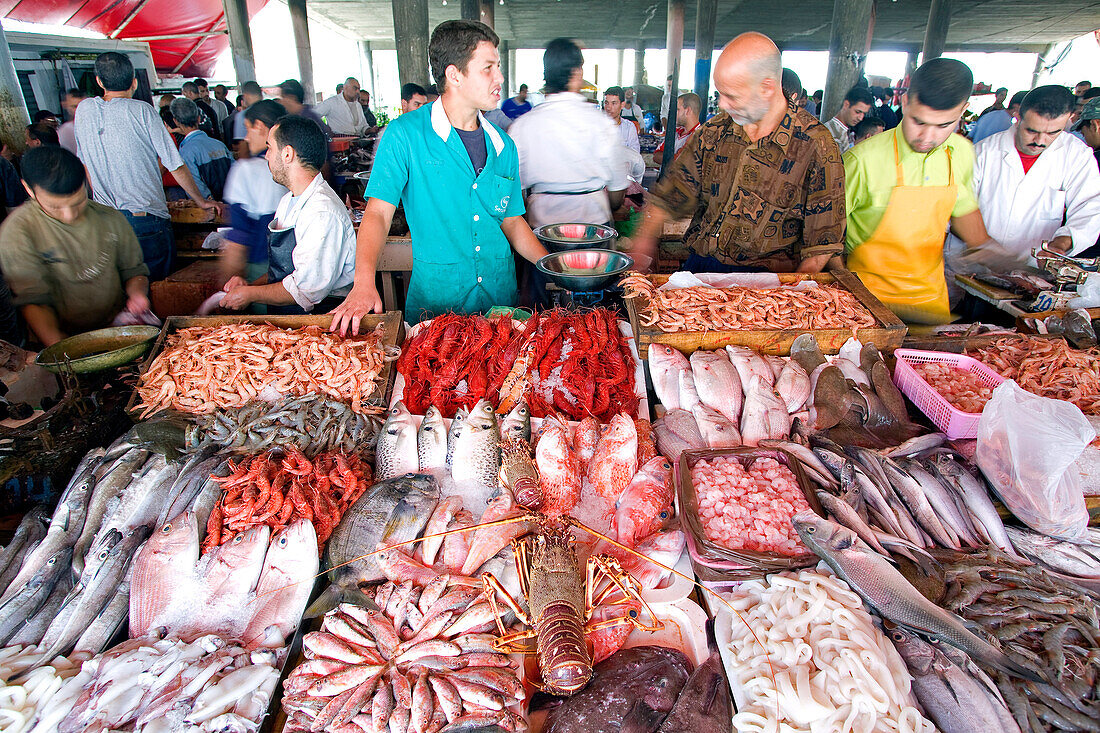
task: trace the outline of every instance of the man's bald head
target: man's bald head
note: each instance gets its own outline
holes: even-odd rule
[[[781,85],[782,69],[780,51],[766,35],[754,32],[748,32],[735,37],[723,50],[715,66],[714,73],[715,84],[719,94],[719,106],[728,113],[734,121],[741,125],[754,124],[764,118],[772,107],[777,95],[785,103]]]
[[[746,32],[736,37],[723,49],[715,66],[715,78],[720,74],[738,76],[755,83],[769,79],[781,84],[782,65],[780,52],[772,40],[763,34],[756,32]]]

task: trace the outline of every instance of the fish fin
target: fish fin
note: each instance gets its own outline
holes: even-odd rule
[[[304,617],[310,619],[319,617],[327,613],[343,603],[347,603],[371,610],[379,610],[376,604],[362,592],[356,588],[345,588],[335,583],[331,583],[322,593],[306,610]]]

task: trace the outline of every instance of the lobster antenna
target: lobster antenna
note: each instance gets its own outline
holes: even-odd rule
[[[621,543],[593,529],[573,518],[567,516],[562,518],[569,524],[585,531],[629,553],[658,566],[667,571],[687,580],[719,601],[738,617],[762,649],[767,660],[773,685],[778,690],[774,668],[770,655],[752,627],[747,622],[738,610],[716,592],[704,586],[693,578],[688,576]],[[780,716],[778,694],[776,700],[776,710],[777,720]]]

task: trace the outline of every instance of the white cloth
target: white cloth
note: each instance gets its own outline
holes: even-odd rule
[[[1091,148],[1070,134],[1061,133],[1040,155],[1026,175],[1014,141],[1016,128],[1015,124],[1009,129],[988,137],[975,146],[974,187],[988,234],[1018,257],[1022,264],[1036,264],[1030,252],[1045,240],[1064,235],[1072,236],[1071,254],[1076,254],[1095,244],[1100,233],[1100,175]],[[954,252],[964,248],[965,244],[953,237],[948,247]]]
[[[221,101],[211,97],[201,98],[215,113],[219,133],[222,124],[228,115],[229,113],[226,106]]]
[[[293,271],[282,280],[282,284],[298,305],[308,312],[325,297],[345,295],[350,291],[354,278],[356,234],[346,207],[319,173],[301,195],[296,198],[288,191],[279,203],[270,227],[276,229],[295,228],[295,245],[292,253]]]
[[[606,188],[614,192],[628,188],[627,168],[623,163],[622,137],[609,117],[579,94],[564,92],[550,95],[530,112],[517,119],[508,131],[519,151],[521,186],[530,192],[527,196],[528,219],[532,226],[568,222],[607,224],[612,219]],[[569,192],[592,192],[586,194]]]
[[[169,172],[179,169],[184,163],[158,112],[148,103],[130,98],[117,98],[107,101],[100,97],[90,97],[79,103],[75,117],[78,156],[86,166],[95,202],[136,214],[150,214],[166,219],[170,217],[165,197],[161,172],[157,164],[159,160]]]
[[[77,153],[77,144],[75,128],[75,121],[71,120],[62,124],[58,129],[58,135],[60,146],[75,154]]]
[[[622,140],[623,145],[627,148],[635,152],[640,154],[640,144],[637,129],[632,122],[625,120],[620,120],[619,126],[619,130]]]
[[[838,118],[834,117],[823,125],[830,131],[842,154],[853,146],[852,135],[847,125],[842,122]]]
[[[641,125],[644,121],[644,113],[641,107],[635,103],[631,102],[625,102],[621,114],[621,118],[628,120],[636,120]]]
[[[250,216],[258,218],[275,212],[282,198],[289,193],[287,189],[273,180],[266,159],[262,157],[240,159],[233,163],[228,173],[224,187],[223,197],[226,204],[240,204]]]
[[[357,99],[349,103],[340,93],[325,100],[314,108],[315,112],[322,117],[334,133],[340,135],[360,135],[364,133],[368,125],[361,106]]]

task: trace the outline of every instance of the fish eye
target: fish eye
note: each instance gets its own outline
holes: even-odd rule
[[[631,619],[635,619],[638,617],[638,613],[635,609],[631,609],[628,614]]]
[[[286,546],[287,542],[287,538],[285,537],[281,537],[279,541],[279,545],[282,546]]]
[[[172,531],[172,524],[168,523],[162,528],[162,532],[166,534]]]
[[[108,557],[109,553],[109,551],[108,550],[104,550],[99,553],[98,557],[100,560],[104,560]]]
[[[816,529],[815,527],[809,526],[811,527],[806,527],[805,530],[807,533],[811,534],[815,533]]]
[[[240,533],[234,537],[233,542],[233,543],[238,544],[244,541],[244,533]]]

